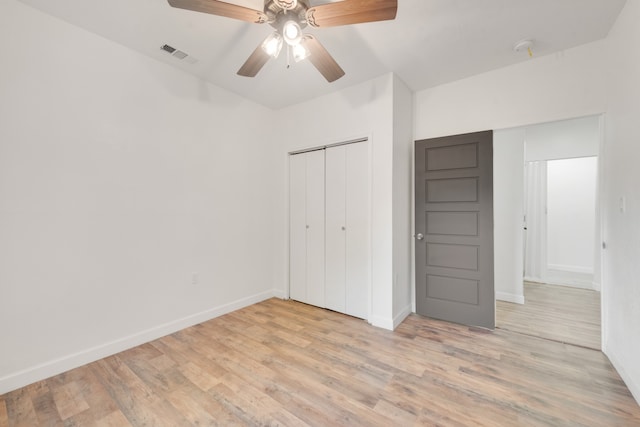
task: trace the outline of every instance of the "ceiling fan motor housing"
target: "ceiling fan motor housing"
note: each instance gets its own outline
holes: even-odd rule
[[[298,0],[274,0],[275,3],[282,9],[287,10],[291,10],[293,9],[297,6]]]
[[[306,12],[309,7],[307,0],[299,0],[295,1],[289,0],[266,0],[265,3],[264,11],[268,18],[268,22],[272,27],[281,32],[285,23],[292,20],[296,22],[300,26],[301,30],[307,26]],[[284,4],[290,4],[294,6],[289,9],[282,6]]]

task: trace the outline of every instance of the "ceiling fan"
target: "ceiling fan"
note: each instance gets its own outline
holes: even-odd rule
[[[330,54],[312,34],[303,34],[302,29],[308,25],[315,28],[320,28],[395,19],[397,10],[397,0],[345,0],[313,6],[309,6],[309,0],[265,0],[263,11],[253,9],[217,0],[167,0],[171,7],[178,8],[217,15],[259,24],[267,23],[275,29],[254,51],[236,73],[241,76],[255,77],[270,58],[276,58],[279,54],[284,42],[291,51],[296,62],[307,58],[324,77],[329,82],[333,82],[346,74]]]

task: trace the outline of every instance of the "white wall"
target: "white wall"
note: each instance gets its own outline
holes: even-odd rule
[[[412,299],[413,291],[411,286],[412,235],[411,191],[413,184],[413,169],[412,165],[413,141],[413,95],[410,89],[394,74],[393,83],[393,208],[393,315],[394,328],[400,324],[412,310]]]
[[[594,156],[598,156],[600,148],[600,116],[589,116],[529,126],[526,130],[526,161],[533,161],[561,159]]]
[[[141,55],[41,13],[13,0],[0,1],[0,38],[6,41],[0,63],[0,306],[0,393],[157,337],[275,294],[273,287],[273,200],[275,157],[259,131],[269,125],[272,112]],[[197,284],[192,284],[192,272],[198,272]]]
[[[553,270],[563,273],[575,273],[586,275],[589,280],[586,284],[591,289],[593,279],[594,267],[594,248],[596,222],[596,192],[598,161],[596,157],[581,157],[583,158],[552,160],[547,162],[547,242],[548,246],[547,257],[549,274],[553,275]]]
[[[524,304],[523,273],[523,227],[524,151],[525,129],[521,127],[512,129],[494,131],[493,150],[493,165],[494,169],[493,180],[494,214],[494,278],[496,299],[520,304]]]
[[[640,294],[640,194],[638,187],[640,172],[637,161],[640,156],[640,127],[637,122],[640,117],[640,80],[640,57],[632,47],[640,43],[640,1],[629,0],[607,39],[608,55],[605,59],[609,72],[607,77],[609,104],[606,119],[606,141],[604,146],[603,167],[605,182],[602,202],[604,221],[603,240],[608,244],[604,254],[603,275],[603,348],[637,400],[640,401]],[[621,213],[620,197],[626,198],[626,209]]]
[[[276,170],[279,185],[273,199],[277,202],[276,223],[276,247],[281,248],[278,254],[274,281],[279,284],[285,292],[288,285],[288,249],[287,236],[288,224],[287,211],[288,201],[287,152],[345,141],[363,137],[369,137],[372,180],[371,185],[372,216],[371,221],[372,263],[371,324],[389,329],[393,329],[393,248],[392,244],[393,224],[392,208],[393,156],[393,76],[389,74],[365,83],[277,111],[277,117],[287,117],[287,126],[279,129],[275,139],[281,144],[272,148],[279,151],[281,167]]]
[[[557,54],[537,58],[521,63],[416,93],[415,132],[415,140],[491,129],[503,129],[564,119],[599,114],[606,110],[606,99],[604,79],[606,64],[603,60],[605,42],[601,41],[577,47]]]

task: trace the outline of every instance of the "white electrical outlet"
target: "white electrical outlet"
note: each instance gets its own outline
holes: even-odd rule
[[[199,276],[198,272],[192,272],[191,282],[193,285],[197,285],[199,280]]]

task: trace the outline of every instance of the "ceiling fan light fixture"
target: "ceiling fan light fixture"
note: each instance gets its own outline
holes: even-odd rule
[[[167,0],[171,7],[215,15],[258,24],[267,24],[276,30],[258,45],[236,73],[241,76],[254,78],[272,56],[277,59],[285,41],[287,45],[287,68],[289,68],[292,51],[295,61],[301,61],[308,56],[311,63],[330,84],[346,74],[332,56],[312,34],[302,34],[302,30],[308,26],[322,28],[391,20],[395,19],[397,14],[398,0],[261,0],[262,8],[255,8],[238,5],[232,0]]]
[[[281,35],[276,31],[271,34],[264,40],[262,44],[262,48],[266,54],[274,58],[277,58],[282,48],[283,44],[283,39]]]
[[[284,39],[290,46],[294,46],[299,44],[302,37],[302,31],[300,26],[296,21],[290,20],[283,25],[282,30]]]
[[[311,54],[309,50],[303,43],[299,43],[299,44],[293,46],[292,49],[293,57],[296,63],[301,61],[305,59],[311,55],[309,54]]]

